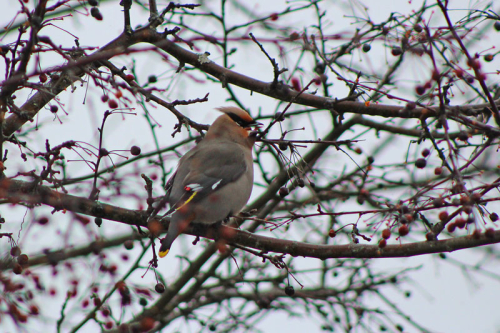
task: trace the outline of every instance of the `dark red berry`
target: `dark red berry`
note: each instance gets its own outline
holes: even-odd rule
[[[285,286],[285,291],[286,295],[291,296],[293,296],[295,292],[293,286],[287,286],[286,288]]]
[[[427,232],[429,233],[426,233],[426,240],[428,241],[432,241],[436,240],[436,236],[435,233],[431,232]]]
[[[399,227],[398,231],[400,236],[405,236],[409,233],[409,229],[407,225],[403,225]]]
[[[293,89],[299,92],[301,91],[301,87],[299,79],[296,77],[292,77],[291,82]]]
[[[484,56],[484,60],[487,62],[491,62],[494,58],[495,57],[491,54],[488,54]]]
[[[25,265],[27,264],[29,259],[27,255],[25,254],[20,254],[17,258],[18,263],[21,265]]]
[[[161,283],[157,283],[155,286],[155,291],[160,294],[164,293],[165,291],[165,286]]]
[[[389,229],[385,229],[382,231],[382,235],[383,239],[389,239],[391,235],[391,231]]]
[[[103,16],[102,15],[97,7],[92,7],[90,11],[92,17],[96,18],[95,19],[100,21],[103,20]]]
[[[447,211],[442,211],[439,213],[439,217],[440,221],[446,221],[448,219],[449,215]]]
[[[286,187],[281,187],[279,191],[279,195],[282,197],[284,197],[288,195],[289,193],[289,189]]]
[[[415,166],[420,169],[425,168],[426,164],[426,160],[422,158],[420,158],[415,161]]]
[[[458,139],[462,141],[467,141],[469,137],[468,138],[468,133],[464,131],[461,131],[458,135]]]
[[[398,56],[402,54],[402,49],[398,47],[394,47],[396,48],[392,48],[391,53],[394,56]]]
[[[118,103],[113,99],[112,99],[108,101],[108,106],[112,109],[114,109],[118,107]]]
[[[21,249],[17,246],[15,246],[11,248],[10,252],[11,256],[16,257],[20,255],[21,253]]]
[[[141,148],[137,146],[132,146],[130,149],[131,154],[135,156],[137,156],[141,154]]]
[[[387,244],[387,243],[386,239],[381,239],[378,244],[378,247],[381,248],[385,248]]]
[[[422,95],[424,94],[426,89],[425,88],[424,86],[419,85],[415,87],[415,92],[416,90],[417,95]]]
[[[493,228],[489,228],[485,230],[485,234],[486,238],[488,238],[493,239],[495,236],[495,230]]]

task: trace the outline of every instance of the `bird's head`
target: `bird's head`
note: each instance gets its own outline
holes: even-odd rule
[[[219,111],[227,115],[237,124],[243,128],[249,130],[253,127],[259,127],[263,125],[256,121],[245,111],[237,107],[227,106],[229,107],[223,107],[215,108]]]

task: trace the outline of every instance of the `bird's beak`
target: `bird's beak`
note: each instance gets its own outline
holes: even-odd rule
[[[250,124],[249,123],[249,128],[254,127],[259,128],[263,126],[265,124],[258,122],[254,122]]]

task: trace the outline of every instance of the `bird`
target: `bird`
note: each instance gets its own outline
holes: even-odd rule
[[[254,176],[252,150],[257,138],[257,131],[252,131],[252,126],[259,127],[263,124],[257,122],[245,111],[237,107],[228,106],[217,108],[222,114],[212,123],[202,141],[195,147],[186,153],[179,161],[176,172],[170,177],[165,187],[167,193],[163,200],[164,204],[168,202],[170,207],[165,216],[171,216],[166,238],[162,238],[159,253],[161,259],[167,255],[174,241],[186,228],[192,221],[207,224],[214,224],[227,219],[231,216],[238,214],[248,201],[252,192]]]

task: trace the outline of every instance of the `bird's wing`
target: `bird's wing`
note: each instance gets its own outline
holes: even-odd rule
[[[210,194],[235,181],[241,177],[247,170],[247,166],[241,149],[235,149],[230,146],[219,145],[219,146],[205,147],[196,151],[185,159],[180,161],[177,173],[169,181],[171,191],[170,195],[170,199],[171,208],[168,213],[169,214],[190,202],[196,202],[201,200]]]

